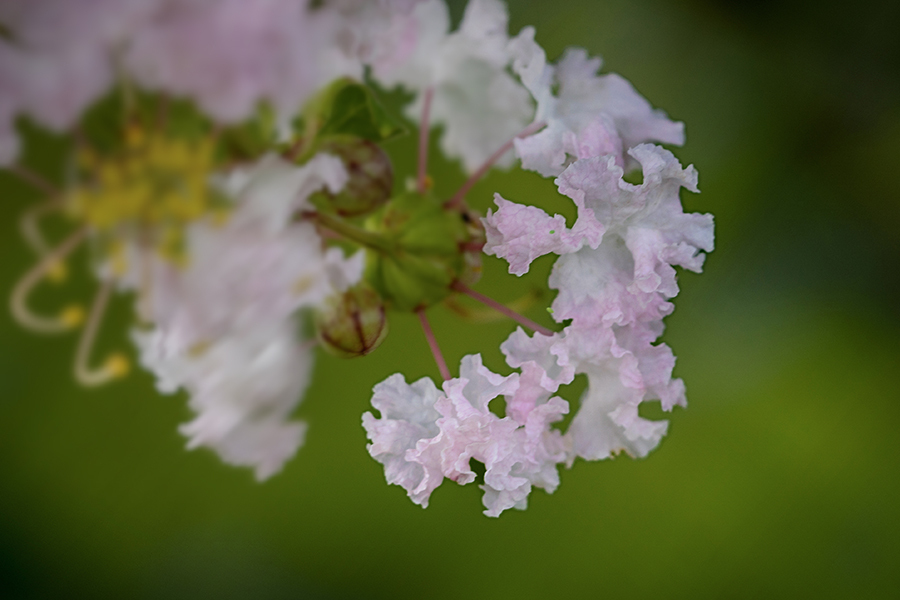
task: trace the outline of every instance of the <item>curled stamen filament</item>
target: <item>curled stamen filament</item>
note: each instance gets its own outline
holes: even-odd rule
[[[442,377],[445,380],[450,380],[451,376],[446,362],[441,352],[436,339],[423,309],[418,309],[416,312],[418,316],[425,335],[434,358],[436,362]]]
[[[553,331],[527,318],[499,302],[472,289],[457,280],[451,286],[451,288],[472,298],[492,308],[502,314],[512,319],[522,325],[532,330],[548,337],[554,335]]]
[[[79,341],[76,353],[74,367],[74,374],[79,383],[86,386],[98,386],[125,375],[129,369],[129,362],[123,355],[116,353],[109,356],[100,368],[94,369],[89,368],[90,356],[99,327],[107,307],[110,295],[114,284],[113,280],[108,280],[103,282],[95,297],[88,319]]]
[[[547,125],[544,121],[540,121],[531,124],[518,134],[512,138],[491,155],[466,181],[450,200],[445,203],[445,208],[454,208],[460,205],[468,192],[504,154],[512,148],[516,139],[520,139],[535,133]]]
[[[62,207],[64,201],[60,198],[53,198],[30,208],[23,214],[19,222],[20,232],[25,240],[39,258],[43,258],[53,250],[40,231],[39,223],[42,218]],[[65,277],[65,268],[63,262],[57,262],[48,269],[47,276],[51,281],[62,281]]]
[[[59,317],[49,318],[34,314],[29,308],[27,304],[28,297],[38,282],[76,248],[84,239],[87,233],[87,228],[82,228],[75,232],[54,250],[45,255],[42,260],[23,277],[17,283],[10,298],[10,309],[13,316],[22,326],[37,332],[48,333],[55,333],[65,331],[80,324],[80,310],[76,307],[71,307],[63,311]]]

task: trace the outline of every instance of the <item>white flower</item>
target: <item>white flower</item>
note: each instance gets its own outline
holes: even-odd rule
[[[445,129],[440,142],[443,151],[448,157],[460,158],[466,171],[474,171],[496,150],[524,129],[531,121],[533,110],[528,92],[506,71],[512,59],[508,49],[506,6],[498,0],[470,0],[459,29],[449,34],[449,17],[445,4],[439,0],[426,0],[416,6],[413,13],[418,23],[416,42],[412,53],[404,45],[405,61],[387,55],[373,65],[373,74],[378,81],[387,86],[401,85],[417,93],[417,100],[406,109],[410,120],[419,121],[424,93],[430,87],[434,92],[431,108],[431,123],[443,125]],[[508,167],[513,159],[511,152],[497,164]]]
[[[650,145],[639,145],[628,152],[643,168],[643,181],[639,186],[623,181],[623,171],[613,156],[580,159],[571,165],[555,180],[560,190],[577,204],[579,216],[571,230],[566,228],[561,218],[552,218],[535,207],[523,207],[498,198],[499,209],[484,219],[489,239],[484,252],[508,259],[512,273],[524,274],[533,258],[549,252],[560,254],[549,279],[549,286],[560,291],[551,308],[555,321],[572,321],[559,335],[527,337],[517,331],[501,346],[511,366],[517,367],[531,361],[542,369],[542,387],[551,391],[577,374],[587,374],[588,386],[566,436],[570,458],[601,459],[621,451],[640,458],[654,448],[665,433],[668,423],[649,421],[638,416],[640,403],[658,399],[665,411],[686,403],[683,383],[671,376],[675,358],[666,345],[653,345],[663,331],[662,319],[673,310],[669,299],[678,294],[674,266],[700,271],[705,254],[713,249],[712,215],[684,214],[678,193],[682,187],[697,192],[694,167],[683,168],[669,151]]]
[[[42,0],[38,2],[5,2],[0,5],[0,21],[10,32],[10,40],[0,38],[0,83],[5,97],[0,108],[0,165],[14,162],[18,151],[11,119],[23,112],[56,132],[70,128],[88,106],[107,92],[114,82],[114,71],[143,88],[192,99],[215,120],[231,123],[250,117],[262,101],[269,102],[283,119],[294,115],[313,92],[333,79],[343,76],[362,77],[363,65],[359,57],[348,55],[339,38],[354,27],[333,9],[309,10],[306,3],[295,0]]]
[[[654,141],[681,145],[684,141],[683,124],[670,121],[662,111],[656,110],[623,78],[615,74],[596,75],[601,66],[601,59],[588,57],[583,49],[569,48],[555,66],[547,64],[545,52],[534,42],[534,29],[526,26],[510,44],[510,51],[515,57],[513,69],[532,94],[537,104],[535,120],[545,122],[548,126],[538,133],[515,141],[516,150],[524,168],[549,176],[560,174],[572,159],[614,155],[619,165],[625,165],[623,151],[643,142]],[[559,91],[553,93],[554,85]]]
[[[220,121],[233,122],[248,117],[262,100],[268,100],[280,114],[294,114],[307,97],[323,84],[344,74],[361,74],[360,67],[340,65],[329,59],[336,41],[337,20],[327,11],[310,12],[305,3],[291,0],[179,0],[163,7],[143,26],[135,31],[124,56],[124,62],[132,76],[143,86],[193,98],[212,116]]]
[[[190,447],[202,445],[214,448],[227,463],[254,466],[260,480],[276,472],[302,442],[303,426],[285,421],[305,389],[313,359],[309,347],[298,339],[298,327],[293,317],[297,311],[319,305],[329,296],[346,289],[362,277],[363,253],[347,259],[339,248],[325,250],[313,224],[295,221],[294,213],[308,207],[307,197],[324,186],[339,192],[347,177],[338,159],[322,154],[299,168],[271,155],[217,179],[221,190],[230,194],[236,206],[224,226],[205,221],[193,225],[187,235],[187,266],[182,269],[156,258],[150,285],[148,318],[153,322],[154,330],[136,334],[144,365],[157,375],[160,391],[171,392],[183,387],[191,394],[191,405],[200,415],[181,430],[191,438]],[[140,260],[125,283],[141,287]]]
[[[565,229],[539,209],[501,201],[499,210],[483,219],[489,236],[484,252],[508,259],[512,273],[523,274],[533,258],[550,251],[561,254],[550,277],[550,286],[561,291],[551,307],[556,321],[574,318],[587,322],[599,321],[621,324],[658,319],[672,311],[667,299],[678,294],[673,265],[700,272],[706,252],[713,250],[713,216],[683,213],[679,196],[682,187],[696,192],[696,171],[691,167],[683,169],[671,153],[657,146],[639,145],[628,152],[643,167],[644,181],[638,186],[623,181],[623,171],[611,156],[577,160],[556,181],[561,192],[573,199],[579,209],[579,216],[572,229]],[[589,236],[586,244],[548,243],[548,238],[581,241],[584,231],[602,232],[601,241]],[[522,235],[529,228],[542,233],[538,235]],[[549,234],[550,223],[555,233]]]
[[[376,387],[372,405],[382,413],[379,420],[370,413],[363,414],[363,424],[372,443],[368,448],[372,457],[384,464],[387,482],[403,486],[414,502],[426,508],[431,493],[446,477],[462,485],[473,482],[477,476],[469,463],[473,459],[485,464],[483,502],[488,516],[497,516],[507,508],[525,509],[532,486],[539,486],[551,493],[559,483],[555,465],[564,460],[566,455],[561,434],[549,427],[569,410],[567,403],[540,388],[534,362],[530,363],[525,380],[515,374],[505,377],[493,373],[483,366],[479,354],[463,357],[459,377],[444,382],[441,394],[427,378],[409,386],[398,373]],[[513,415],[500,418],[487,408],[491,400],[502,395],[506,396],[508,408],[514,406]]]
[[[288,420],[307,387],[313,362],[311,348],[296,339],[297,324],[291,318],[280,322],[273,321],[220,338],[206,347],[185,353],[169,353],[163,346],[159,330],[147,333],[136,332],[134,338],[140,349],[144,367],[160,374],[160,391],[169,392],[180,386],[190,393],[189,406],[198,414],[195,419],[181,427],[180,431],[189,438],[188,448],[204,446],[212,449],[228,464],[253,467],[258,480],[263,480],[280,471],[285,461],[292,457],[303,442],[306,424]]]
[[[158,0],[43,0],[39,2],[0,2],[0,21],[9,31],[9,39],[0,38],[0,85],[4,98],[0,100],[0,165],[14,162],[18,154],[18,143],[12,120],[17,113],[24,113],[50,129],[60,132],[72,126],[86,108],[105,93],[114,80],[113,51],[125,41],[133,30],[158,5]]]
[[[266,155],[254,163],[214,177],[214,185],[233,202],[233,209],[223,224],[209,219],[196,222],[185,233],[186,266],[178,266],[158,257],[142,255],[136,242],[130,245],[129,270],[120,281],[121,288],[140,290],[143,295],[144,318],[160,329],[171,352],[182,352],[263,321],[282,321],[301,309],[316,306],[333,294],[344,290],[361,279],[364,257],[362,251],[347,259],[338,248],[324,249],[322,240],[311,223],[298,220],[297,214],[312,207],[307,201],[310,194],[324,188],[337,193],[348,178],[339,159],[323,153],[299,168],[274,155]]]
[[[372,457],[384,465],[387,482],[404,487],[414,503],[427,507],[430,494],[444,479],[439,467],[406,460],[406,454],[415,448],[419,440],[432,438],[438,435],[437,419],[441,416],[433,406],[442,395],[429,378],[423,378],[409,385],[401,374],[397,373],[375,386],[371,405],[381,413],[379,420],[367,411],[363,416],[363,425],[371,442],[367,448]]]

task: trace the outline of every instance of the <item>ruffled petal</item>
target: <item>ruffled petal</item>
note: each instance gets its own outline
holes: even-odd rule
[[[582,205],[578,206],[578,217],[572,229],[567,228],[565,218],[558,214],[551,217],[539,208],[510,202],[495,193],[496,212],[489,211],[483,220],[486,236],[485,253],[503,258],[509,262],[509,272],[519,276],[527,272],[532,260],[549,253],[566,254],[578,251],[584,244],[594,249],[600,244],[605,228],[594,218],[593,211]]]

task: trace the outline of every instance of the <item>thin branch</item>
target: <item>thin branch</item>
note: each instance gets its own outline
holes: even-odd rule
[[[322,228],[335,233],[343,238],[376,251],[385,251],[390,249],[388,241],[381,235],[361,228],[340,218],[330,214],[311,211],[305,211],[299,214],[301,219],[310,221]]]
[[[554,335],[553,331],[533,321],[491,298],[473,290],[461,282],[457,281],[451,285],[451,288],[472,298],[488,306],[528,328],[532,330],[548,337]]]
[[[169,121],[170,107],[170,99],[168,95],[162,94],[158,99],[156,110],[155,121],[156,129],[159,131],[164,131],[168,125]]]
[[[423,100],[423,105],[419,127],[418,167],[417,172],[417,189],[420,194],[424,194],[427,190],[427,175],[428,149],[430,126],[430,113],[434,92],[434,88],[430,87],[426,89]]]
[[[60,196],[60,190],[48,180],[36,172],[20,164],[16,164],[8,167],[9,171],[14,174],[27,183],[49,196]]]
[[[418,309],[416,312],[419,317],[423,330],[434,358],[436,362],[442,377],[445,380],[450,380],[451,376],[445,360],[441,352],[435,337],[425,314],[424,309]]]
[[[454,195],[453,197],[444,204],[445,208],[454,208],[458,206],[462,203],[465,196],[470,190],[504,154],[512,148],[516,139],[524,138],[538,131],[547,125],[545,122],[535,122],[507,142],[495,152],[474,172]]]

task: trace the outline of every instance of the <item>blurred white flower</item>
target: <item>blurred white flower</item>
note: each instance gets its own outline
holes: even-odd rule
[[[415,7],[413,14],[418,23],[414,48],[410,53],[405,45],[401,50],[404,59],[386,55],[372,65],[376,80],[389,87],[400,85],[417,94],[416,99],[407,109],[407,115],[418,122],[423,109],[423,102],[430,88],[434,93],[430,109],[431,123],[445,127],[439,142],[444,154],[462,161],[465,170],[473,171],[501,146],[523,130],[531,121],[534,110],[527,91],[507,70],[513,58],[508,49],[507,21],[508,17],[505,5],[498,0],[472,0],[467,4],[461,25],[457,31],[449,32],[449,17],[446,5],[440,0],[426,0]],[[511,152],[497,162],[502,166],[511,166],[513,159]]]

